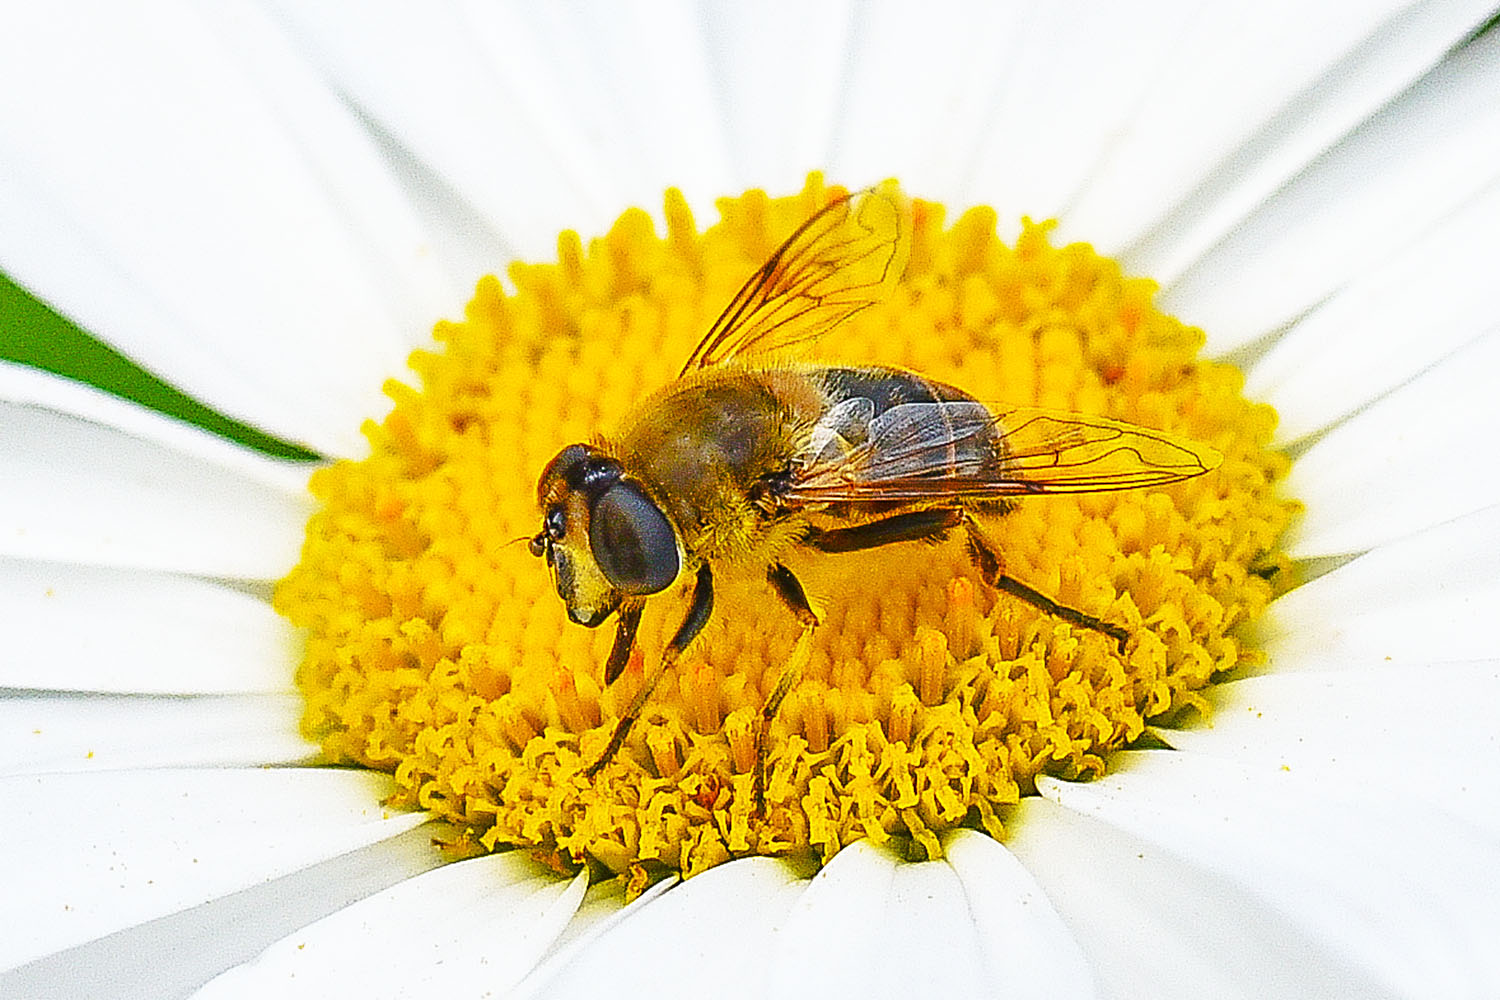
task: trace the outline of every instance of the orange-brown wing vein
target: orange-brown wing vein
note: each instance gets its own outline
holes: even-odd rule
[[[814,339],[886,297],[904,269],[905,204],[893,188],[877,187],[839,197],[804,222],[743,285],[694,350],[681,373],[716,366],[748,354],[772,351]]]
[[[1164,486],[1203,474],[1219,466],[1221,458],[1214,449],[1160,432],[1104,418],[1033,409],[1013,410],[979,419],[949,405],[933,424],[916,431],[910,426],[890,426],[844,453],[815,460],[795,473],[786,496],[805,503],[897,501],[933,502],[945,499],[996,499],[1027,495],[1098,492]],[[976,457],[980,445],[993,451],[985,462]]]

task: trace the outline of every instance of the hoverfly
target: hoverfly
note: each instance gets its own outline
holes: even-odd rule
[[[604,683],[614,683],[628,662],[646,601],[682,580],[693,581],[687,613],[586,775],[593,778],[619,749],[662,674],[678,660],[712,617],[716,564],[762,566],[770,587],[803,629],[787,666],[763,706],[756,740],[755,809],[763,814],[765,761],[770,724],[792,686],[819,621],[799,581],[781,559],[794,546],[835,554],[964,533],[974,566],[984,583],[1066,621],[1112,638],[1123,654],[1131,633],[1117,625],[1054,601],[1006,573],[1002,556],[974,515],[1004,513],[1017,497],[1161,486],[1203,474],[1220,462],[1212,450],[1110,419],[1029,409],[993,412],[966,392],[916,373],[891,367],[814,365],[772,360],[772,353],[815,338],[884,298],[904,270],[906,207],[894,190],[875,188],[836,197],[802,224],[745,283],[696,347],[678,378],[641,403],[614,437],[565,446],[546,466],[537,485],[543,527],[529,542],[531,553],[545,558],[571,621],[594,629],[616,614],[615,640],[604,667]]]

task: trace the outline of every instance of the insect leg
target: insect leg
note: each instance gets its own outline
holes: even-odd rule
[[[706,563],[699,567],[689,609],[682,624],[664,650],[660,662],[637,693],[618,722],[609,742],[600,757],[584,771],[585,777],[594,778],[617,752],[664,673],[676,662],[686,648],[699,634],[710,618],[713,606],[713,591],[712,574]],[[627,625],[622,618],[617,635],[617,644]],[[635,625],[630,625],[630,633],[633,640]]]
[[[637,631],[644,605],[643,601],[625,603],[620,609],[618,615],[615,641],[605,665],[604,680],[606,685],[612,684],[618,677],[626,665],[635,644]]]
[[[847,528],[825,530],[815,529],[803,539],[803,544],[820,551],[833,553],[858,551],[900,542],[940,538],[947,530],[956,527],[965,520],[965,514],[959,509],[939,508],[899,514],[885,519]]]
[[[768,572],[768,579],[779,596],[802,625],[802,632],[772,691],[763,706],[755,742],[755,755],[754,794],[756,816],[763,816],[765,812],[765,772],[770,726],[778,711],[780,705],[797,681],[810,654],[812,633],[819,624],[818,616],[812,610],[800,581],[785,566],[778,563]]]
[[[1025,601],[1045,613],[1074,625],[1099,632],[1116,640],[1121,656],[1125,653],[1130,634],[1125,628],[1059,603],[1031,587],[1004,573],[1003,564],[997,549],[984,533],[972,516],[963,511],[961,518],[967,533],[971,556],[984,581],[993,588]]]

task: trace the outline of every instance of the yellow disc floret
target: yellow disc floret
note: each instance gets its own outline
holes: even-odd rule
[[[636,402],[671,379],[736,287],[827,197],[816,175],[800,195],[772,201],[758,191],[720,204],[722,222],[701,234],[679,193],[667,194],[665,239],[644,212],[628,211],[602,240],[561,236],[557,264],[512,266],[513,295],[486,277],[461,322],[438,324],[435,348],[412,354],[421,389],[391,383],[392,414],[365,427],[372,455],[319,470],[310,484],[322,507],[310,522],[302,561],[276,590],[276,607],[309,635],[298,682],[308,701],[304,727],[331,759],[394,772],[403,800],[451,820],[475,848],[534,847],[565,863],[588,861],[639,877],[643,864],[693,874],[737,855],[810,852],[825,860],[855,838],[903,836],[936,857],[941,830],[968,823],[1001,835],[998,809],[1033,791],[1037,773],[1074,777],[1104,771],[1109,752],[1140,737],[1148,720],[1203,702],[1195,692],[1248,658],[1242,628],[1263,611],[1287,562],[1274,546],[1295,505],[1272,494],[1287,461],[1267,448],[1275,414],[1242,398],[1237,369],[1197,358],[1203,335],[1154,309],[1152,282],[1129,278],[1086,245],[1050,246],[1045,225],[1027,225],[1015,248],[999,242],[993,212],[973,209],[945,229],[941,206],[916,201],[911,259],[895,294],[819,341],[813,360],[903,365],[996,405],[1037,406],[1116,418],[1212,446],[1225,456],[1219,470],[1164,490],[1029,498],[985,528],[1002,549],[1008,573],[1067,605],[1126,626],[1134,637],[1123,657],[1113,644],[979,583],[961,543],[906,543],[854,554],[789,556],[822,619],[807,662],[771,727],[764,815],[757,815],[752,787],[760,709],[795,647],[800,627],[759,578],[722,578],[710,627],[659,685],[621,751],[593,779],[585,775],[684,612],[685,595],[671,589],[645,611],[637,654],[611,687],[601,679],[614,630],[571,625],[546,570],[522,541],[537,531],[536,476],[560,447],[616,428]]]

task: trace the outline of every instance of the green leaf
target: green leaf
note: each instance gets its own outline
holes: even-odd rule
[[[0,358],[38,368],[93,386],[275,457],[307,460],[318,458],[317,454],[278,439],[208,408],[155,376],[60,315],[0,273]]]

